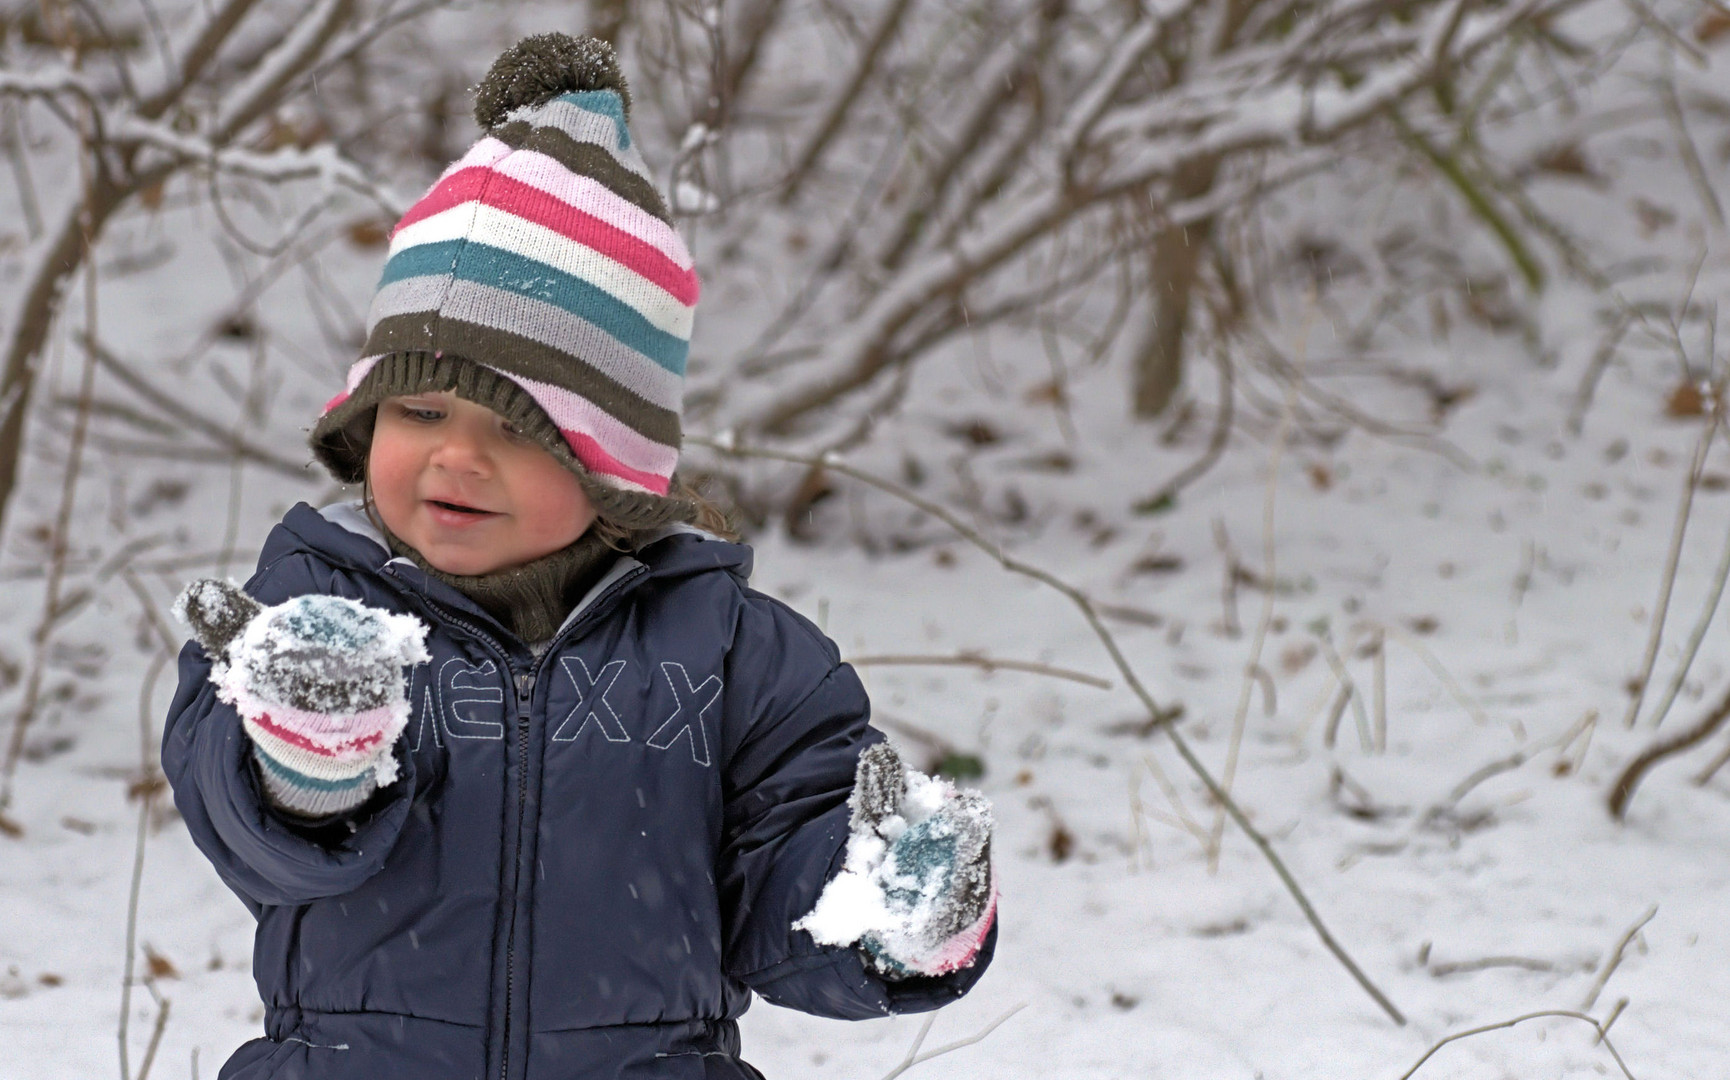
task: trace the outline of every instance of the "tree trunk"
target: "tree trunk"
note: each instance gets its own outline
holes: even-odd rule
[[[10,504],[20,472],[24,430],[43,348],[59,313],[66,287],[87,256],[85,229],[89,230],[88,244],[92,248],[109,218],[140,185],[135,183],[117,187],[98,178],[92,188],[86,223],[84,207],[76,204],[68,209],[50,245],[44,248],[29,288],[21,303],[0,374],[0,537],[4,537]],[[161,178],[154,170],[143,178],[145,186]]]
[[[1135,417],[1145,419],[1161,415],[1171,403],[1183,381],[1184,351],[1194,286],[1199,274],[1202,254],[1212,234],[1212,217],[1187,226],[1171,226],[1158,232],[1150,249],[1149,282],[1152,293],[1151,318],[1134,358],[1132,374],[1132,406]],[[1169,202],[1176,204],[1204,195],[1212,188],[1219,163],[1215,159],[1187,163],[1175,174],[1169,192]]]

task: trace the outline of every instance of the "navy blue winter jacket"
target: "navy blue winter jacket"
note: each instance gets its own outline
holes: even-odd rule
[[[221,1080],[568,1080],[761,1077],[740,1058],[736,1019],[754,991],[769,1001],[829,1017],[860,1018],[935,1008],[964,994],[989,962],[996,930],[972,968],[943,978],[887,983],[869,972],[854,949],[822,947],[792,928],[840,865],[856,759],[875,740],[863,687],[830,642],[800,615],[749,588],[750,549],[684,532],[618,560],[538,658],[474,603],[391,554],[352,506],[318,512],[302,503],[269,536],[248,590],[267,605],[309,592],[339,595],[424,619],[433,660],[412,670],[414,713],[397,749],[401,775],[350,820],[315,828],[292,821],[265,802],[236,710],[216,699],[204,651],[188,643],[164,735],[163,763],[192,838],[259,920],[253,960],[269,1037],[244,1044],[221,1071]]]

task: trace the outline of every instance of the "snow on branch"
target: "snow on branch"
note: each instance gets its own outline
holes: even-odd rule
[[[344,156],[336,145],[326,142],[305,149],[289,146],[263,152],[228,146],[194,135],[182,134],[168,126],[129,115],[112,126],[114,140],[149,147],[167,153],[180,163],[200,164],[224,173],[272,183],[317,179],[328,188],[345,188],[366,196],[386,212],[398,217],[413,200],[382,186],[356,163]]]
[[[279,99],[282,91],[297,75],[315,62],[345,21],[352,17],[355,0],[313,0],[307,9],[293,20],[293,28],[282,41],[262,58],[242,84],[224,94],[224,104],[212,127],[215,139],[226,139],[270,109]]]
[[[872,168],[893,166],[883,195],[850,193],[862,206],[833,242],[812,244],[814,282],[776,323],[771,337],[810,357],[776,367],[775,377],[715,390],[726,403],[715,421],[767,438],[809,432],[820,446],[848,425],[836,408],[973,327],[968,311],[982,309],[1050,245],[1096,247],[1101,227],[1124,231],[1121,261],[1141,261],[1148,239],[1165,236],[1163,251],[1188,246],[1170,239],[1193,227],[1205,235],[1221,217],[1247,215],[1274,186],[1268,177],[1298,177],[1337,156],[1340,140],[1379,121],[1393,134],[1419,92],[1461,76],[1489,47],[1516,38],[1524,27],[1546,26],[1584,0],[1524,0],[1480,10],[1469,0],[1424,0],[1394,9],[1380,0],[1336,0],[1308,6],[1279,5],[1280,19],[1247,5],[1207,5],[1185,0],[1148,7],[1126,24],[1105,7],[1054,14],[1032,1],[1006,9],[965,64],[984,56],[989,83],[958,67],[952,79],[921,71],[919,97],[897,103],[904,164],[884,160],[881,144],[845,146],[855,125],[833,132],[826,159],[839,163],[853,150]],[[823,182],[803,154],[791,166],[794,182],[780,187],[779,205]],[[1057,43],[1004,51],[1032,22]],[[1013,93],[1019,63],[1031,64],[1026,95]],[[865,252],[847,234],[888,238]],[[1196,274],[1163,265],[1134,275]],[[748,351],[734,361],[748,371],[762,362]],[[1087,288],[1088,280],[1068,281],[1061,294]],[[835,281],[827,304],[809,300]],[[877,63],[893,71],[898,58],[885,55]],[[921,193],[895,205],[904,189]]]

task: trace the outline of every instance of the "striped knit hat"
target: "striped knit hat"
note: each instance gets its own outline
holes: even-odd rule
[[[680,449],[683,377],[700,282],[628,128],[630,95],[611,46],[597,39],[546,34],[526,38],[500,56],[477,90],[475,115],[486,133],[399,221],[369,317],[364,356],[351,367],[344,390],[329,401],[310,438],[314,452],[338,480],[354,484],[363,476],[374,408],[386,396],[446,389],[491,408],[539,441],[581,478],[603,517],[628,527],[646,527],[685,516],[688,505],[669,492]]]

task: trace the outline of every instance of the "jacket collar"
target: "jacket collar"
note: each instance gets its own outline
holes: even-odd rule
[[[503,641],[515,640],[493,617],[457,590],[426,575],[410,560],[392,555],[381,532],[370,521],[358,501],[334,503],[318,511],[303,502],[292,508],[266,542],[259,563],[264,566],[298,549],[308,550],[336,566],[389,580],[478,622]],[[622,556],[606,574],[592,586],[564,621],[555,637],[564,634],[578,619],[610,607],[646,580],[672,580],[716,571],[729,573],[742,585],[749,579],[753,564],[752,551],[747,545],[729,542],[688,525],[672,525],[649,534],[631,554]]]

